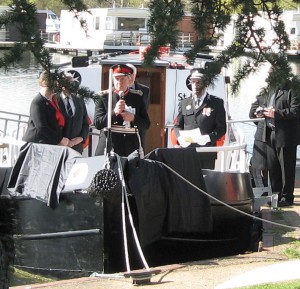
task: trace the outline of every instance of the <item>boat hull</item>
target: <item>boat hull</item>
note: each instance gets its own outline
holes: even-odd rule
[[[35,199],[29,198],[14,198],[10,204],[14,207],[15,215],[15,233],[14,237],[15,245],[15,260],[14,265],[22,269],[27,270],[47,276],[54,276],[60,278],[68,278],[84,276],[88,276],[94,272],[104,272],[104,250],[103,241],[104,232],[103,221],[103,205],[101,200],[91,198],[86,194],[82,194],[64,193],[61,197],[60,203],[57,209],[53,210],[44,203]]]
[[[14,233],[15,249],[15,265],[30,271],[47,276],[52,276],[60,278],[71,278],[89,275],[94,272],[108,273],[126,271],[124,254],[122,220],[122,195],[121,187],[106,196],[91,197],[89,194],[81,192],[61,192],[60,202],[56,209],[51,208],[41,201],[31,198],[21,196],[9,198],[9,206],[4,205],[4,200],[8,201],[8,196],[4,194],[1,198],[2,209],[13,208],[15,225]],[[180,248],[186,246],[193,249],[189,261],[203,258],[203,247],[199,244],[236,241],[234,246],[241,244],[240,252],[247,249],[250,239],[252,221],[251,216],[253,208],[253,195],[249,173],[228,173],[203,170],[204,179],[208,194],[225,203],[223,204],[211,199],[211,208],[213,223],[213,230],[208,233],[169,233],[163,232],[162,238],[152,245],[144,248],[150,266],[168,263],[168,255],[176,255]],[[128,221],[127,215],[128,243],[131,269],[138,269],[142,266]],[[131,195],[129,201],[135,224],[139,223],[135,197]],[[164,244],[168,249],[161,250],[157,260],[157,251],[153,250],[153,246]],[[179,255],[177,262],[188,261],[187,250],[183,249],[182,260]],[[236,210],[249,214],[245,216]]]

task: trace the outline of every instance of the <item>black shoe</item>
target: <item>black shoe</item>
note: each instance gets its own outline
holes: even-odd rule
[[[293,204],[293,202],[291,201],[287,201],[283,196],[280,201],[278,203],[278,207],[285,207],[292,206]]]

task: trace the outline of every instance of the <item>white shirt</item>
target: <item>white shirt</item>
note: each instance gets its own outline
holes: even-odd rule
[[[75,107],[74,102],[72,98],[72,95],[70,95],[69,98],[69,102],[72,109],[73,115],[75,114]],[[62,92],[61,91],[61,96],[63,100],[66,110],[67,112],[67,98],[66,100],[67,96]]]
[[[198,98],[195,94],[194,96],[194,100],[196,104],[197,102],[197,100],[200,99],[199,105],[196,107],[200,107],[202,104],[207,94],[207,91],[205,91],[204,94],[199,97]]]

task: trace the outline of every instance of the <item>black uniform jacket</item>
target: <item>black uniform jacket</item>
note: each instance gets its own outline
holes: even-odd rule
[[[146,106],[146,109],[147,111],[150,103],[150,88],[147,86],[137,82],[135,82],[134,85],[134,89],[138,91],[140,90],[142,93],[142,97]]]
[[[175,124],[175,131],[177,138],[179,135],[179,130],[191,130],[197,128],[199,128],[202,135],[209,135],[212,142],[207,145],[215,146],[217,140],[223,136],[226,132],[226,114],[224,106],[224,101],[217,97],[207,94],[202,104],[199,108],[195,108],[194,103],[193,96],[182,100],[179,104],[178,115]]]
[[[96,155],[104,154],[104,151],[106,147],[106,133],[102,130],[107,127],[108,113],[108,92],[98,97],[96,101],[94,120],[94,124],[97,129],[101,130],[98,145],[96,151]],[[142,97],[139,95],[130,91],[124,96],[124,98],[127,106],[130,106],[135,109],[135,117],[134,121],[130,123],[131,128],[136,127],[138,131],[148,129],[150,126],[150,122],[148,114]],[[127,156],[135,150],[139,149],[139,142],[135,134],[117,133],[112,133],[112,145],[115,152],[121,156]],[[112,110],[111,123],[112,125],[123,126],[123,119],[120,115],[116,116],[113,111],[113,109],[118,101],[119,97],[116,93],[112,93]]]

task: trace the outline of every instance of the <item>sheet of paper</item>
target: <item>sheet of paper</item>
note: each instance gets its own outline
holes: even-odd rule
[[[188,130],[180,130],[179,133],[178,141],[181,146],[183,147],[187,147],[192,143],[196,143],[203,146],[204,145],[211,141],[209,136],[207,135],[201,135],[200,129],[196,128],[198,129]]]
[[[195,128],[197,129],[189,130],[181,130],[180,129],[179,134],[186,142],[193,143],[194,143],[201,138],[201,134],[199,128]]]

